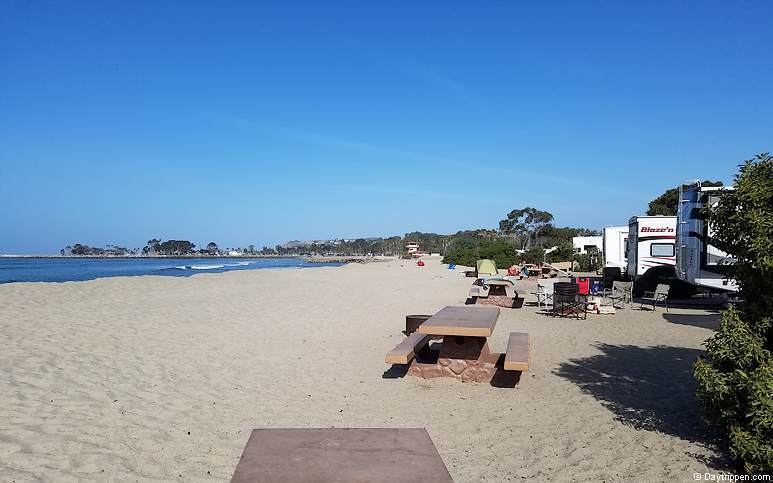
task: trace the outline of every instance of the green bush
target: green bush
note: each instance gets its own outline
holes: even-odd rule
[[[570,261],[574,259],[575,253],[574,249],[571,243],[565,243],[567,242],[558,245],[557,249],[551,252],[546,255],[546,261],[549,263],[561,262]]]
[[[544,250],[542,247],[533,246],[527,250],[527,251],[516,258],[516,261],[520,263],[528,263],[532,264],[539,265],[543,263],[545,259],[545,255]]]
[[[443,263],[454,263],[460,265],[474,267],[477,260],[482,259],[490,259],[494,260],[498,268],[505,268],[515,263],[518,259],[517,245],[508,239],[481,239],[463,238],[454,240],[443,259]]]
[[[712,244],[737,258],[735,263],[726,267],[727,272],[738,282],[744,303],[737,309],[730,308],[724,312],[718,330],[706,343],[706,356],[698,360],[695,367],[695,377],[698,383],[698,395],[705,407],[710,420],[718,426],[726,436],[729,452],[742,470],[748,473],[760,473],[773,471],[773,338],[773,159],[766,153],[742,164],[734,183],[734,190],[725,192],[716,208],[708,210],[707,215],[713,230]]]
[[[593,272],[598,270],[601,268],[602,260],[601,254],[596,247],[590,247],[585,254],[575,254],[573,260],[577,262],[578,268],[577,266],[578,271],[585,272]]]

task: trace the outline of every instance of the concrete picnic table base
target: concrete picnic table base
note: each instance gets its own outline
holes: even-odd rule
[[[491,281],[488,290],[488,295],[484,297],[473,297],[473,299],[476,304],[487,305],[491,305],[506,308],[519,308],[523,305],[523,300],[519,300],[517,293],[514,298],[507,295],[506,285],[496,284]]]
[[[496,365],[500,355],[490,351],[485,337],[455,336],[444,336],[441,348],[436,363],[427,363],[419,362],[415,359],[410,363],[407,374],[423,378],[450,377],[466,382],[491,382],[497,371]]]
[[[505,295],[492,295],[490,293],[488,297],[475,297],[474,299],[476,304],[487,305],[492,305],[505,308],[517,308],[521,306],[518,302],[518,297],[509,297]]]

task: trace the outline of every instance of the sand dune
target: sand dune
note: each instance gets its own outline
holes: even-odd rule
[[[512,390],[445,379],[383,378],[385,352],[399,342],[406,313],[433,313],[447,304],[463,304],[471,281],[431,260],[425,268],[399,261],[331,268],[245,271],[180,278],[134,277],[56,284],[8,284],[0,287],[0,481],[109,481],[228,481],[252,427],[426,427],[455,481],[505,481],[529,478],[558,481],[691,479],[694,472],[706,472],[721,462],[695,402],[691,367],[718,316],[710,312],[680,309],[668,314],[625,310],[613,316],[589,316],[587,321],[555,319],[538,314],[534,307],[503,311],[490,345],[502,352],[510,330],[526,331],[532,335],[532,368]]]

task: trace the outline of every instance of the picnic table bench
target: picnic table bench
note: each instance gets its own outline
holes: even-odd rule
[[[528,333],[510,332],[504,363],[504,370],[525,371],[529,369],[530,359],[530,341]]]
[[[426,345],[430,341],[431,336],[415,332],[411,334],[391,351],[387,353],[385,362],[391,364],[407,364],[414,358],[416,353]]]

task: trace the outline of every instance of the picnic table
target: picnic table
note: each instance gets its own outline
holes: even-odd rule
[[[344,483],[365,482],[390,483],[422,483],[427,482],[454,483],[426,430],[421,428],[368,428],[315,428],[311,429],[256,429],[252,432],[231,480],[232,483],[268,483],[291,482],[310,483],[335,482]]]
[[[514,287],[516,286],[513,281],[509,279],[495,278],[481,278],[475,281],[469,292],[469,296],[474,303],[487,304],[508,308],[513,308],[518,306],[517,301],[518,297]]]
[[[424,378],[451,377],[464,381],[491,382],[498,371],[523,371],[529,368],[529,339],[528,334],[514,332],[510,334],[507,351],[504,355],[490,352],[487,340],[493,333],[500,314],[499,307],[447,306],[421,324],[413,334],[387,354],[385,362],[393,364],[410,364],[406,373]],[[439,350],[427,350],[426,346],[431,338],[442,336]]]

